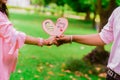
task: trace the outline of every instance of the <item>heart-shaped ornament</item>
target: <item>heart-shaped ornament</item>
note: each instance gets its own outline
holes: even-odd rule
[[[55,24],[50,20],[49,19],[44,21],[42,24],[42,26],[45,32],[52,36],[58,36],[62,35],[67,28],[68,26],[68,22],[66,18],[58,18],[56,24]]]

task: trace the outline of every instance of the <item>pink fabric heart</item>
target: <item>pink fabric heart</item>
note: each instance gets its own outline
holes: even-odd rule
[[[58,18],[56,24],[55,24],[50,20],[49,19],[44,21],[42,24],[42,26],[45,32],[52,36],[58,36],[62,35],[67,28],[68,26],[68,22],[66,18]]]

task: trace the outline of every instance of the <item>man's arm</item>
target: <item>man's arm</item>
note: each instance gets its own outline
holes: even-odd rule
[[[60,45],[65,43],[69,43],[74,42],[88,45],[95,46],[100,46],[105,45],[105,44],[100,37],[100,35],[98,34],[92,34],[88,35],[67,35],[61,36],[57,38],[56,39],[58,43],[57,45],[59,46]]]
[[[72,37],[72,41],[75,42],[84,44],[89,45],[96,46],[100,46],[105,45],[105,44],[100,37],[100,35],[98,34],[92,34],[88,35],[73,35]]]

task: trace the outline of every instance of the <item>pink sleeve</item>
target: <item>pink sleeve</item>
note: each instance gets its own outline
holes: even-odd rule
[[[103,28],[99,34],[102,40],[107,44],[111,43],[112,42],[114,38],[113,33],[113,27],[115,14],[117,9],[115,9],[108,20],[108,22]]]
[[[16,44],[18,48],[22,47],[22,46],[24,43],[26,35],[25,33],[17,31],[13,26],[13,25],[4,14],[0,12],[0,37],[4,38],[5,42],[6,42],[11,45]]]
[[[21,48],[24,44],[26,36],[26,34],[22,32],[19,32],[17,36],[19,36],[17,38],[18,44],[18,48]]]
[[[112,27],[109,22],[104,26],[104,27],[100,33],[99,34],[101,38],[104,42],[104,43],[108,44],[113,41],[113,32],[111,28],[112,28]]]

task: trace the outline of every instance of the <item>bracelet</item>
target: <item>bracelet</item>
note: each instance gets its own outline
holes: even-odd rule
[[[72,43],[73,37],[73,35],[71,35],[70,38],[70,43]]]
[[[43,40],[44,42],[43,38],[39,38],[38,42],[38,46],[43,46]]]

